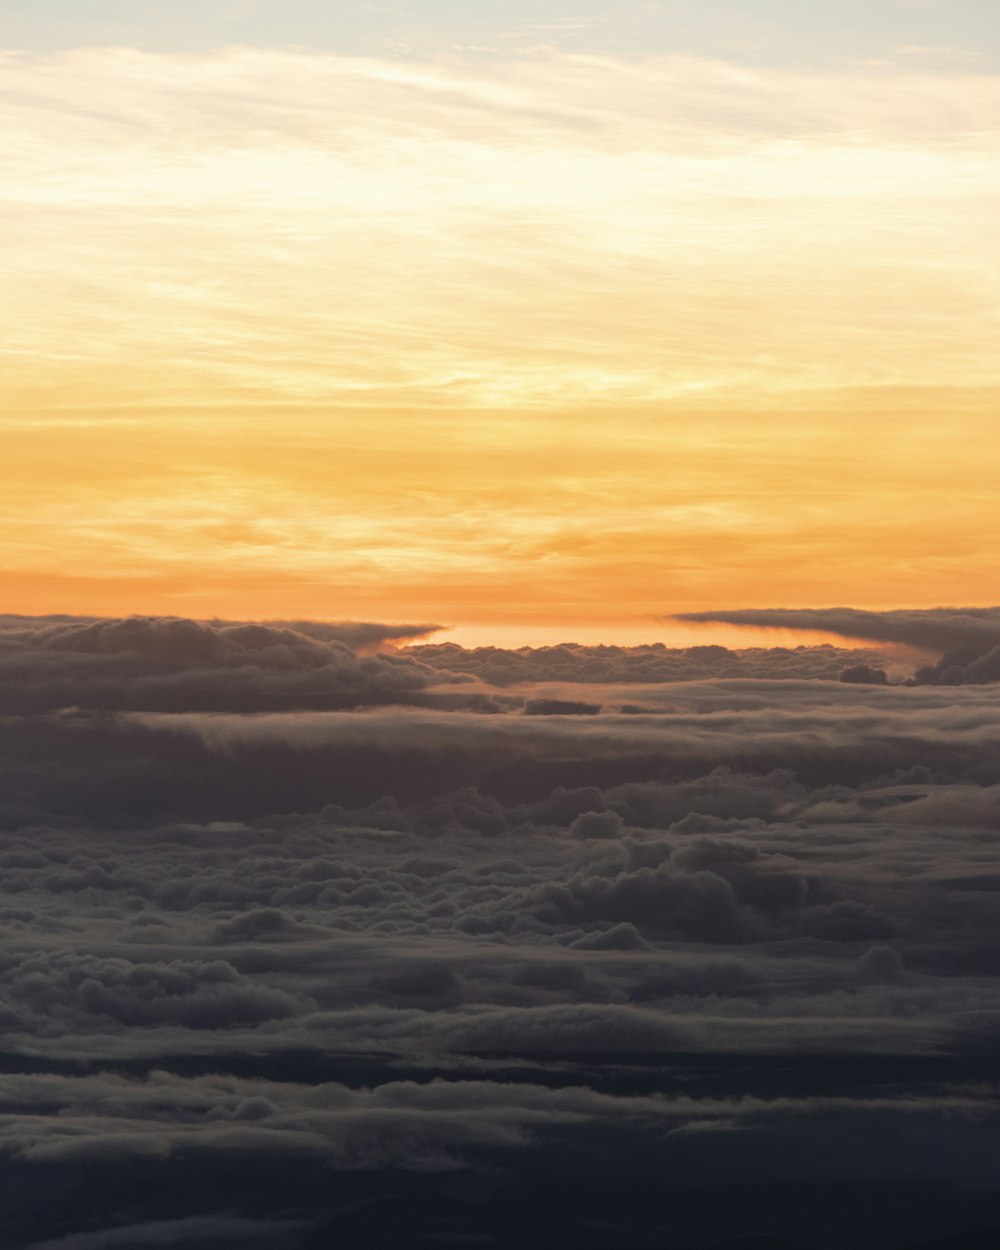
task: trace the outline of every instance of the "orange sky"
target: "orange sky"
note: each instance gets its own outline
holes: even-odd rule
[[[476,631],[601,631],[618,640],[663,637],[656,614],[721,607],[847,603],[871,607],[995,601],[1000,183],[1000,80],[984,75],[756,70],[680,58],[625,62],[564,55],[471,68],[460,61],[413,65],[265,50],[182,57],[99,50],[8,63],[12,167],[0,171],[0,224],[14,256],[4,300],[0,564],[6,610],[436,620]]]

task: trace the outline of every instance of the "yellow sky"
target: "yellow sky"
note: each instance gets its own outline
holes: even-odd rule
[[[807,75],[669,58],[621,62],[549,53],[512,62],[403,64],[274,50],[185,57],[96,50],[6,61],[6,133],[14,136],[0,161],[0,223],[8,252],[2,309],[0,556],[6,610],[441,620],[471,629],[592,628],[631,638],[659,613],[727,606],[994,602],[1000,363],[1000,78],[866,69]]]

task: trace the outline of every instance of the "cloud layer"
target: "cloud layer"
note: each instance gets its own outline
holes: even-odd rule
[[[690,622],[723,623],[767,628],[809,630],[866,640],[901,644],[943,654],[937,664],[923,667],[914,678],[918,684],[983,684],[1000,680],[1000,609],[992,607],[898,610],[877,612],[845,608],[795,610],[785,609],[746,609],[731,611],[711,611],[679,614],[676,619]]]
[[[833,649],[752,656],[754,665],[793,666],[783,678],[695,677],[673,682],[546,681],[488,688],[479,677],[441,687],[437,669],[401,655],[359,657],[335,636],[342,627],[63,620],[7,623],[8,654],[25,668],[84,657],[71,679],[86,694],[94,658],[129,667],[115,710],[5,710],[0,851],[0,1149],[8,1179],[2,1244],[81,1250],[132,1245],[319,1247],[335,1235],[376,1247],[404,1244],[416,1229],[429,1240],[539,1245],[569,1228],[581,1244],[639,1246],[657,1238],[698,1250],[753,1232],[810,1250],[883,1250],[996,1225],[996,932],[1000,917],[1000,718],[991,686],[866,686],[802,674]],[[345,660],[354,681],[400,672],[421,681],[392,687],[394,705],[337,710],[205,711],[206,692],[235,666],[251,691]],[[186,710],[162,712],[134,693],[160,689],[165,658]],[[571,665],[630,663],[628,651],[571,653]],[[862,1233],[861,1182],[882,1213]],[[732,653],[702,648],[690,662],[732,664]],[[369,627],[352,638],[368,643],[399,631]],[[58,1205],[48,1197],[70,1177],[77,1188]],[[407,706],[412,697],[465,702]]]
[[[178,710],[253,711],[315,707],[342,707],[404,701],[426,686],[441,680],[440,675],[406,656],[376,653],[380,645],[421,637],[438,627],[426,625],[385,626],[368,623],[249,623],[201,622],[188,619],[135,617],[125,619],[1,617],[0,622],[0,713],[44,712],[75,707],[91,710]]]

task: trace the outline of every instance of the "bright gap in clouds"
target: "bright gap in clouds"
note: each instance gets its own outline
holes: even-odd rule
[[[638,646],[660,643],[669,648],[717,645],[732,649],[813,646],[828,644],[844,649],[867,650],[871,644],[827,633],[784,629],[759,629],[721,625],[688,625],[669,621],[662,623],[619,623],[596,625],[505,625],[457,626],[434,636],[429,640],[436,643],[452,642],[467,648],[495,646],[500,648],[545,647],[574,642],[586,645]]]

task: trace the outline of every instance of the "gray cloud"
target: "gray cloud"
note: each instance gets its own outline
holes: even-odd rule
[[[828,645],[788,647],[731,649],[714,644],[672,649],[660,643],[635,646],[564,644],[533,648],[506,649],[497,647],[466,648],[447,642],[411,646],[407,653],[441,671],[467,673],[501,689],[527,682],[642,684],[726,678],[811,680],[837,678],[844,667],[862,661],[877,667],[900,664],[895,657],[879,649],[845,650]]]
[[[846,608],[816,609],[748,609],[678,614],[674,619],[689,622],[720,623],[758,627],[818,631],[865,640],[900,644],[940,653],[942,657],[937,664],[920,669],[915,678],[918,684],[974,684],[1000,681],[1000,607],[899,610],[877,612]]]
[[[259,1247],[263,1250],[278,1250],[295,1245],[294,1235],[305,1227],[302,1221],[260,1221],[224,1215],[205,1217],[196,1216],[177,1220],[144,1222],[71,1235],[26,1246],[24,1250],[131,1250],[138,1246],[179,1246],[189,1250],[193,1247],[248,1246]]]
[[[405,702],[443,676],[408,656],[377,650],[383,644],[422,636],[437,627],[359,624],[207,622],[181,618],[137,617],[118,619],[0,617],[0,712],[26,714],[75,706],[93,710],[136,709],[249,711],[287,708],[351,707],[367,703]]]
[[[134,692],[150,674],[236,673],[256,693],[252,710],[7,712],[0,747],[4,785],[0,839],[0,1146],[7,1180],[0,1244],[74,1250],[137,1245],[320,1247],[339,1240],[382,1249],[421,1235],[435,1244],[533,1244],[610,1228],[623,1248],[659,1242],[703,1250],[737,1234],[779,1232],[811,1250],[899,1250],[935,1226],[921,1195],[988,1228],[1000,1206],[993,1174],[1000,903],[1000,711],[990,686],[872,685],[809,677],[513,682],[494,692],[480,680],[440,687],[438,671],[404,656],[361,656],[302,628],[75,621],[49,624],[7,650],[37,676],[49,656],[112,664],[120,690]],[[344,657],[350,674],[417,673],[412,693],[430,701],[470,688],[465,704],[260,710],[259,683],[322,670]],[[857,1241],[859,1184],[889,1213]],[[812,664],[811,651],[779,662]]]

